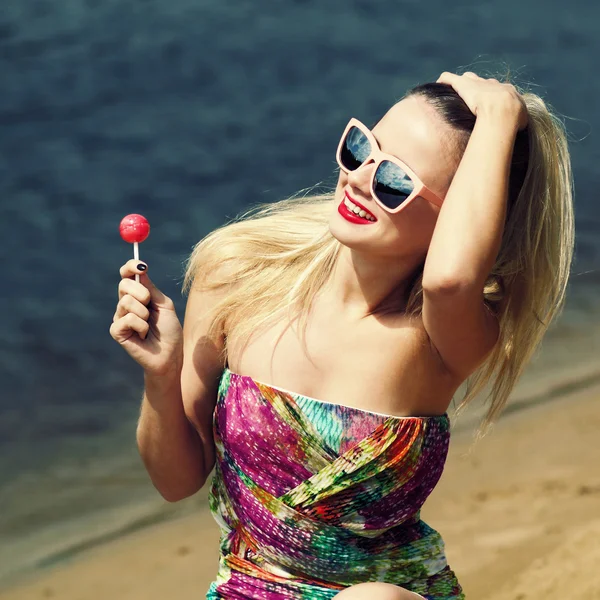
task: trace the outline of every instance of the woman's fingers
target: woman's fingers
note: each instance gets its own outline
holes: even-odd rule
[[[132,336],[134,331],[138,333],[141,339],[145,339],[149,329],[149,323],[133,313],[128,313],[128,314],[117,320],[112,323],[109,330],[111,337],[120,343],[124,343],[126,341]]]
[[[150,312],[146,306],[130,294],[125,294],[118,302],[115,314],[113,318],[113,322],[129,313],[133,313],[144,320],[149,320]]]
[[[155,286],[147,273],[147,265],[140,260],[131,259],[121,267],[119,272],[122,278],[119,288],[119,299],[126,293],[129,293],[144,304],[148,304],[150,300],[156,305],[162,307],[171,307],[172,303],[171,299]],[[139,274],[139,282],[135,281],[134,276]],[[131,282],[137,285],[135,288],[128,283],[123,282]],[[146,289],[149,294],[147,297],[142,288]],[[146,269],[138,269],[140,264]]]
[[[474,115],[484,114],[501,114],[502,118],[517,119],[518,129],[526,128],[528,121],[527,109],[522,96],[511,83],[500,83],[496,78],[482,78],[472,72],[468,71],[461,75],[445,72],[441,74],[437,81],[451,86],[463,100]],[[502,111],[496,110],[501,105]]]
[[[130,295],[139,302],[144,305],[149,305],[151,298],[151,292],[143,283],[130,279],[123,279],[119,282],[118,289],[119,301],[126,295]]]
[[[146,272],[148,266],[142,261],[134,259],[129,259],[120,269],[120,276],[123,278],[133,277],[136,274],[140,274]],[[142,265],[141,269],[138,268],[138,265]]]
[[[498,80],[494,78],[484,78],[471,71],[467,71],[460,75],[453,73],[447,72],[443,72],[440,76],[437,81],[439,83],[446,83],[451,85],[459,81],[464,78],[476,81],[492,81],[498,83]]]
[[[437,83],[443,83],[451,85],[459,76],[453,73],[447,72],[446,71],[441,73],[437,80]]]

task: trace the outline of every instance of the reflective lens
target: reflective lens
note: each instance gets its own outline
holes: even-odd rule
[[[414,189],[414,183],[404,170],[397,165],[384,159],[379,166],[375,174],[373,187],[376,195],[383,204],[390,209],[394,209],[401,205],[412,192]]]
[[[356,127],[351,127],[346,136],[342,144],[340,155],[341,161],[345,168],[351,171],[355,170],[364,162],[371,152],[371,145],[368,139],[361,130]]]

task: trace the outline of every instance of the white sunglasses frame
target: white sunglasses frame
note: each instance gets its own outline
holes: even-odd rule
[[[336,154],[336,159],[340,169],[347,173],[354,172],[345,167],[341,160],[341,153],[346,138],[350,130],[355,127],[361,131],[367,138],[371,146],[371,151],[361,165],[365,164],[372,159],[374,163],[373,173],[370,183],[370,191],[373,198],[380,207],[387,212],[392,214],[396,214],[402,210],[417,197],[422,197],[436,206],[441,207],[443,200],[427,187],[411,168],[395,156],[386,153],[381,150],[377,141],[369,128],[357,119],[351,118],[346,127],[340,139]],[[384,204],[377,196],[374,189],[375,179],[375,175],[380,165],[384,161],[388,161],[400,167],[411,179],[414,185],[414,189],[406,199],[395,209],[391,209]]]

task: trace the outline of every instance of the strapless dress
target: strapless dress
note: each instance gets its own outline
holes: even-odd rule
[[[401,586],[430,600],[464,600],[464,592],[447,562],[442,536],[420,518],[420,509],[442,475],[450,438],[449,415],[396,417],[319,400],[290,392],[235,373],[225,368],[220,379],[213,423],[216,459],[209,495],[209,507],[221,531],[218,573],[205,595],[208,600],[299,599],[328,600],[347,587],[361,582],[378,581]]]

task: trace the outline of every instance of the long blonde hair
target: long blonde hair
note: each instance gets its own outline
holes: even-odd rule
[[[500,251],[483,290],[483,299],[500,321],[500,337],[494,349],[482,365],[467,378],[466,394],[454,413],[459,414],[490,381],[491,387],[489,408],[477,433],[477,440],[484,436],[502,411],[515,384],[537,349],[550,324],[563,310],[574,247],[573,183],[566,133],[563,123],[539,96],[525,91],[523,96],[529,115],[529,127],[518,135],[513,158],[507,215]],[[330,233],[328,223],[335,193],[331,192],[316,194],[300,194],[278,202],[257,204],[231,221],[213,231],[196,244],[185,265],[183,293],[187,294],[192,286],[203,290],[232,286],[214,310],[210,336],[226,323],[226,351],[234,344],[244,345],[259,328],[267,326],[286,309],[291,318],[298,318],[303,341],[312,300],[331,274],[342,244]],[[422,94],[458,131],[463,130],[461,146],[465,146],[476,119],[452,88],[438,84],[425,84],[410,91],[407,95]],[[422,267],[408,288],[405,313],[411,317],[420,315],[422,308]]]

